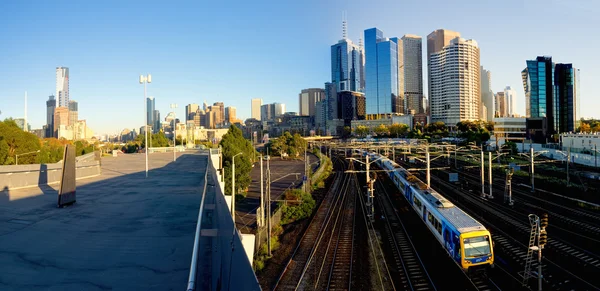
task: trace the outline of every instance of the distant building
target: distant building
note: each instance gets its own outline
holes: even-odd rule
[[[154,97],[147,97],[146,100],[146,109],[147,121],[147,125],[155,126],[155,121],[154,119],[155,113],[154,114],[155,108],[155,101]]]
[[[258,98],[251,100],[251,118],[253,118],[257,120],[261,120],[261,115],[262,99]]]
[[[579,152],[594,154],[594,150],[600,149],[600,133],[565,133],[560,135],[562,142],[562,146],[563,150],[567,150],[568,148],[575,149]]]
[[[520,142],[526,139],[526,118],[502,117],[498,118],[495,118],[492,120],[494,124],[494,128],[493,135],[497,140],[507,140],[518,141]]]
[[[413,109],[415,114],[424,113],[425,109],[423,106],[423,83],[422,48],[422,39],[420,36],[407,34],[402,37],[399,46],[399,58],[400,68],[399,72],[400,76],[400,87],[402,90],[403,97],[406,103],[406,110],[400,113],[408,113]]]
[[[160,132],[161,128],[161,125],[160,114],[159,110],[154,110],[153,119],[153,123],[152,123],[154,131],[152,132],[156,133]]]
[[[50,137],[54,137],[54,112],[56,108],[56,103],[55,96],[50,94],[49,98],[46,103],[47,109],[46,115],[47,119],[45,129],[45,137],[50,138]]]
[[[325,105],[324,103],[326,114],[326,120],[332,120],[338,117],[337,109],[337,93],[336,84],[334,83],[326,82],[325,85]]]
[[[58,134],[58,130],[62,124],[65,127],[69,125],[69,111],[68,107],[56,107],[54,115],[54,126],[53,131],[54,129],[54,137],[55,137],[59,138]]]
[[[260,120],[263,121],[269,121],[274,119],[275,117],[275,106],[272,104],[265,104],[261,106],[261,116]]]
[[[503,118],[505,117],[509,117],[507,113],[507,99],[505,95],[505,92],[497,92],[495,95],[495,106],[496,104],[495,113],[495,117]]]
[[[395,115],[391,114],[389,115],[378,115],[382,118],[375,119],[355,120],[351,121],[351,126],[352,132],[355,132],[358,126],[365,126],[372,130],[377,127],[381,125],[388,126],[388,127],[394,124],[406,124],[409,128],[413,128],[413,115]]]
[[[72,100],[70,100],[69,103],[69,125],[74,125],[78,120],[78,104],[76,101]]]
[[[220,126],[226,121],[225,116],[225,107],[223,102],[215,102],[213,105],[213,109],[216,113],[216,121],[215,119],[216,126]]]
[[[200,105],[193,103],[192,104],[188,104],[185,108],[186,112],[186,116],[185,120],[186,122],[190,120],[194,121],[193,120],[195,114]]]
[[[315,117],[315,103],[325,99],[325,94],[324,89],[318,88],[311,88],[307,89],[303,89],[299,95],[299,116],[310,116]]]
[[[233,124],[237,122],[236,109],[236,107],[229,106],[225,108],[225,119],[229,124]]]
[[[429,54],[430,81],[430,92],[429,90],[431,122],[436,122],[440,121],[450,126],[455,126],[458,122],[468,120],[478,120],[480,116],[481,102],[480,85],[480,51],[477,42],[473,40],[467,40],[458,37],[451,40],[438,51],[434,51]],[[438,31],[434,31],[428,38],[428,45],[432,35],[436,35]],[[439,44],[437,39],[434,43]]]
[[[480,66],[480,79],[482,110],[485,106],[485,114],[481,113],[481,120],[491,121],[494,117],[495,109],[494,100],[495,96],[491,88],[491,75],[490,71],[484,69],[483,66]]]
[[[548,135],[565,132],[573,131],[577,128],[579,121],[579,108],[578,104],[579,94],[578,90],[579,80],[579,70],[575,69],[571,64],[556,64],[552,62],[552,57],[548,56],[539,56],[534,60],[526,60],[527,66],[522,72],[523,83],[526,99],[526,116],[533,118],[545,118],[545,126]]]
[[[376,28],[364,30],[365,44],[365,93],[367,110],[367,114],[384,114],[398,112],[403,112],[403,101],[399,91],[399,69],[398,38],[384,38],[382,31]]]
[[[511,117],[515,117],[516,111],[515,107],[516,105],[516,91],[511,88],[510,86],[506,86],[504,90],[504,94],[506,99],[506,116]]]
[[[58,98],[58,107],[68,107],[70,99],[69,92],[69,68],[65,67],[56,67],[56,88],[55,97]]]
[[[361,120],[365,119],[366,113],[366,104],[365,95],[359,92],[343,91],[338,93],[338,108],[337,110],[339,114],[336,119],[340,119],[344,120],[346,126],[350,126],[350,122],[353,120]]]
[[[286,109],[285,104],[281,103],[273,103],[274,109],[274,117],[278,117],[282,116],[285,112]]]
[[[352,43],[353,42],[345,37],[337,43],[331,46],[331,65],[332,83],[336,84],[337,88],[337,91],[364,91],[361,82],[361,75],[363,75],[364,67],[364,53],[361,47]]]

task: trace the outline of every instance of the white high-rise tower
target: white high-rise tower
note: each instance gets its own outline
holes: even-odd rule
[[[480,85],[480,51],[476,40],[466,40],[460,37],[456,37],[440,50],[429,55],[430,63],[430,102],[431,122],[441,121],[450,126],[455,126],[458,122],[466,120],[478,120],[480,117],[481,102]]]
[[[58,107],[68,107],[70,99],[69,96],[69,69],[66,67],[56,67],[56,91],[55,95],[58,100]]]

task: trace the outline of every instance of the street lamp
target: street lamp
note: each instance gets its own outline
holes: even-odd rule
[[[232,193],[231,198],[232,196],[231,211],[233,221],[234,229],[235,230],[236,229],[235,222],[235,157],[244,153],[240,152],[232,157]]]
[[[147,104],[147,100],[146,93],[147,95],[146,84],[151,82],[152,79],[150,74],[146,75],[148,76],[140,75],[139,80],[140,84],[144,84],[144,106],[145,110],[144,110],[146,118],[145,121],[145,157],[146,175],[146,179],[148,176],[148,119]]]
[[[16,164],[14,165],[18,165],[18,157],[21,156],[34,153],[38,153],[41,151],[39,150],[35,151],[29,152],[28,153],[18,154],[16,156],[16,162],[15,160]]]
[[[173,110],[173,144],[174,142],[173,151],[173,161],[176,161],[176,119],[175,110]],[[177,104],[174,103],[169,106],[173,109],[177,108]]]

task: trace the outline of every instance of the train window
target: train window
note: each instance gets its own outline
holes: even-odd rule
[[[432,214],[430,213],[428,213],[428,219],[431,225],[434,226],[435,226],[434,222],[434,218]]]
[[[438,232],[441,236],[442,233],[442,230],[441,223],[438,223],[440,222],[436,220],[437,224],[437,228]]]

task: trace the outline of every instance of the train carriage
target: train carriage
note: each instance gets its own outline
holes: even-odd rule
[[[386,170],[391,179],[428,228],[456,263],[465,271],[494,265],[494,258],[491,236],[489,232],[483,225],[432,189],[428,189],[426,185],[405,169],[386,157],[375,153],[365,151],[362,155],[369,155],[370,160],[375,161],[382,169]]]

